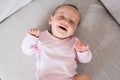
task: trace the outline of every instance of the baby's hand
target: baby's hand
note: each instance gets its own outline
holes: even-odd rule
[[[77,37],[76,39],[76,43],[74,47],[77,51],[84,52],[88,50],[89,48],[89,46],[81,42],[80,41]]]
[[[33,29],[29,29],[28,33],[32,35],[33,36],[37,37],[37,39],[40,35],[40,29],[38,28],[31,28]]]

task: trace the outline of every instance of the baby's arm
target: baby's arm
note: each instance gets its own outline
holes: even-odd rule
[[[92,54],[89,48],[89,46],[83,43],[77,38],[76,39],[76,43],[74,47],[76,49],[77,53],[77,58],[80,62],[85,63],[86,63],[90,62],[92,58]]]
[[[41,31],[37,29],[39,28],[33,28],[35,29],[30,29],[27,34],[27,35],[24,39],[22,43],[22,48],[23,52],[27,55],[31,55],[38,52],[38,46],[37,45],[38,39],[40,32],[37,31]]]

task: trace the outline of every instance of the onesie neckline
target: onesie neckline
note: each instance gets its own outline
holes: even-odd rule
[[[54,40],[60,41],[64,41],[69,40],[72,38],[70,37],[69,37],[65,39],[59,39],[55,37],[51,34],[50,33],[47,29],[45,32],[47,33],[48,37]]]

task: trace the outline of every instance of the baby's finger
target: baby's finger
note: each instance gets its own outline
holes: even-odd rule
[[[32,29],[29,29],[28,32],[30,34],[32,34]]]
[[[35,34],[38,38],[39,37],[40,33],[39,29],[37,29],[35,30]]]
[[[82,51],[86,51],[90,48],[89,47],[87,44],[86,46],[82,46],[82,50],[81,48]]]
[[[76,42],[80,42],[80,41],[77,37],[75,38]]]

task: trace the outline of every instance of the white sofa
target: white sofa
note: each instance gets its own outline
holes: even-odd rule
[[[0,22],[4,21],[4,20],[18,10],[33,0],[3,0],[1,1],[0,2]]]
[[[38,27],[38,26],[43,30],[49,28],[47,23],[51,12],[55,9],[55,7],[61,4],[66,3],[71,3],[76,5],[80,9],[81,15],[81,23],[78,30],[75,35],[81,39],[84,42],[90,45],[90,48],[93,54],[93,58],[91,62],[88,64],[84,64],[78,63],[79,66],[77,70],[79,73],[83,73],[83,72],[91,74],[93,78],[93,80],[119,80],[120,68],[119,70],[120,64],[120,34],[120,28],[119,26],[106,10],[99,0],[94,0],[49,0],[51,1],[45,0],[33,0],[33,1],[24,7],[23,7],[18,11],[0,23],[0,37],[1,35],[0,42],[0,79],[3,80],[36,80],[36,74],[35,76],[36,71],[35,62],[35,55],[29,57],[25,55],[24,54],[21,49],[21,43],[26,34],[26,33],[29,28]],[[116,6],[115,4],[114,7]]]

